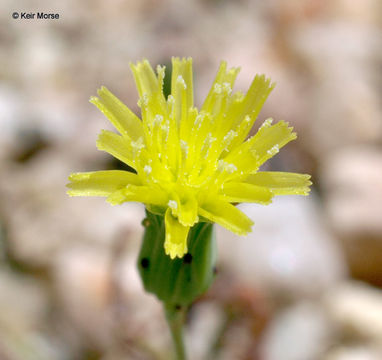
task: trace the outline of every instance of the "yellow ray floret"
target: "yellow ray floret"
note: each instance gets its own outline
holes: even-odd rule
[[[256,75],[246,95],[232,90],[240,68],[227,69],[227,62],[222,62],[206,99],[199,111],[194,105],[192,58],[172,58],[171,94],[166,98],[163,92],[165,68],[158,66],[155,72],[147,60],[131,65],[140,98],[138,104],[141,110],[141,119],[123,104],[120,100],[103,86],[98,92],[98,97],[93,97],[89,100],[102,111],[119,133],[103,130],[97,141],[98,149],[105,151],[135,169],[136,174],[125,171],[115,170],[71,174],[68,193],[72,196],[104,196],[113,205],[131,201],[144,203],[148,210],[164,216],[166,231],[164,250],[171,258],[182,257],[187,251],[189,229],[199,221],[215,222],[240,235],[244,235],[251,231],[252,221],[234,205],[240,202],[251,202],[268,205],[274,196],[292,194],[307,195],[311,184],[309,175],[291,173],[258,171],[259,167],[297,136],[284,120],[272,125],[272,119],[266,120],[254,136],[248,138],[251,129],[265,101],[274,87],[273,83],[263,75]]]

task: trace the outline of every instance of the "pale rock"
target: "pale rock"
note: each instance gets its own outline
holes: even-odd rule
[[[290,31],[289,38],[290,46],[306,63],[313,79],[314,84],[311,89],[309,98],[305,101],[309,101],[309,111],[305,116],[310,120],[306,124],[306,133],[303,140],[310,151],[317,156],[330,155],[337,149],[350,144],[378,143],[381,139],[382,125],[380,118],[381,109],[378,92],[374,79],[379,76],[377,64],[380,57],[380,36],[377,28],[349,22],[324,21],[326,22],[305,23],[295,27]]]
[[[342,328],[344,333],[349,333],[362,339],[365,338],[382,346],[382,290],[374,288],[363,283],[354,282],[348,282],[338,286],[325,296],[324,304],[327,311],[332,320],[338,324]]]
[[[157,350],[166,351],[171,343],[170,335],[163,311],[163,306],[156,296],[145,291],[137,267],[137,263],[138,251],[125,251],[120,254],[114,265],[114,277],[120,293],[118,309],[122,312],[119,318],[119,326],[123,329],[123,333],[128,337],[133,338],[143,337]]]
[[[382,206],[382,150],[376,147],[350,147],[342,149],[331,154],[322,160],[320,175],[324,192],[324,196],[330,222],[336,232],[342,237],[352,238],[360,236],[372,236],[378,238],[382,237],[382,224],[381,220]]]
[[[40,325],[40,320],[44,315],[47,305],[47,299],[42,285],[37,281],[31,278],[19,276],[3,268],[0,268],[0,309],[1,307],[0,318],[1,328],[6,328],[13,331],[36,331]]]
[[[165,351],[171,342],[170,335],[164,318],[162,304],[152,295],[145,293],[136,266],[137,253],[133,253],[127,244],[120,248],[110,249],[97,245],[77,245],[60,252],[56,259],[54,271],[54,279],[66,322],[66,327],[72,328],[71,333],[80,344],[89,341],[108,352],[118,351],[125,342],[138,343],[158,351]]]
[[[29,276],[17,275],[4,267],[0,267],[0,359],[31,360],[37,359],[44,360],[51,360],[49,359],[62,360],[67,359],[69,355],[69,351],[63,347],[58,340],[54,331],[46,331],[49,325],[48,319],[49,301],[47,290],[41,282]]]
[[[365,0],[361,1],[345,0],[338,0],[333,2],[328,3],[329,15],[336,18],[340,21],[347,21],[355,23],[363,23],[368,25],[373,24],[378,25],[380,20],[380,4],[379,0]]]
[[[215,303],[203,302],[193,308],[193,315],[191,324],[188,326],[186,334],[186,345],[188,349],[192,349],[193,358],[198,359],[205,359],[211,346],[216,340],[216,335],[221,328],[225,320],[225,316],[222,309],[218,307]]]
[[[0,88],[0,111],[1,115],[0,120],[0,125],[2,130],[0,134],[0,147],[2,151],[0,153],[0,160],[6,157],[8,152],[15,144],[13,143],[14,139],[14,135],[15,131],[23,125],[27,125],[22,123],[21,110],[19,106],[20,96],[15,89],[1,85]]]
[[[143,229],[141,222],[144,216],[143,207],[137,204],[129,204],[114,207],[107,203],[104,198],[70,198],[66,193],[66,185],[69,174],[73,171],[67,158],[59,156],[58,149],[51,149],[26,164],[18,165],[8,165],[0,181],[0,193],[3,200],[0,204],[0,208],[5,218],[4,222],[6,227],[11,252],[17,259],[26,263],[40,266],[50,265],[54,260],[55,255],[62,249],[78,243],[92,243],[103,244],[110,247],[121,237],[133,248],[138,249]]]
[[[351,346],[347,347],[336,348],[330,351],[328,355],[323,360],[380,360],[382,357],[382,350],[371,346]]]
[[[331,344],[331,339],[333,332],[331,323],[323,311],[321,307],[313,303],[306,303],[302,302],[287,309],[276,315],[266,332],[261,347],[262,360],[297,360],[320,359]]]
[[[310,197],[300,197],[294,196],[276,197],[271,205],[265,206],[250,204],[243,204],[238,207],[255,222],[251,232],[245,237],[238,236],[222,228],[217,228],[218,249],[220,266],[225,266],[235,273],[238,278],[252,286],[261,288],[267,292],[280,293],[287,297],[296,298],[315,296],[329,289],[344,277],[346,271],[343,259],[335,241],[326,230],[315,202],[315,198],[312,194]]]
[[[106,346],[111,342],[112,332],[112,315],[110,305],[111,286],[112,282],[111,275],[111,262],[110,253],[101,248],[94,246],[72,246],[71,248],[60,252],[56,259],[55,266],[53,270],[54,282],[66,320],[72,325],[73,323],[76,334],[84,339],[88,338],[102,346]]]
[[[323,159],[319,173],[322,185],[324,197],[324,204],[330,225],[343,244],[352,273],[356,276],[378,283],[382,283],[382,224],[381,220],[382,208],[382,151],[376,147],[349,147],[336,152]]]

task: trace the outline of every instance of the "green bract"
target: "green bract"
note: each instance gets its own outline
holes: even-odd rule
[[[216,256],[215,234],[211,223],[199,223],[193,226],[188,235],[188,246],[189,252],[181,259],[178,258],[173,260],[164,253],[163,249],[165,237],[165,225],[163,216],[151,214],[147,211],[147,217],[144,221],[145,231],[143,242],[138,259],[138,267],[144,286],[145,290],[154,294],[169,307],[175,308],[186,307],[197,297],[204,293],[210,285],[213,279]]]

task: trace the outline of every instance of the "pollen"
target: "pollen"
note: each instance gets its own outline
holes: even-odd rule
[[[214,86],[214,92],[217,94],[221,94],[222,92],[222,88],[221,84],[216,83]]]
[[[267,153],[272,156],[273,156],[279,152],[279,147],[278,145],[274,145],[271,149],[267,150]]]
[[[181,75],[180,74],[177,78],[177,83],[181,84],[186,91],[187,87],[187,86],[185,81]]]
[[[223,144],[224,142],[225,146],[229,145],[236,136],[238,135],[236,131],[232,130],[231,130],[224,136],[223,140]]]
[[[224,82],[223,85],[223,91],[229,95],[231,94],[232,90],[231,86],[228,82]]]
[[[139,150],[145,147],[143,138],[141,137],[136,141],[131,141],[131,145],[133,149],[138,150]]]
[[[237,171],[237,167],[233,164],[228,164],[225,166],[225,170],[229,173],[231,174],[236,171]]]
[[[145,165],[144,167],[144,171],[148,176],[152,171],[152,167],[149,165]]]
[[[178,206],[177,202],[173,200],[169,200],[168,203],[169,208],[174,209],[172,210],[176,210],[178,207]]]
[[[180,140],[180,145],[182,150],[185,154],[186,156],[188,153],[188,145],[186,141],[182,140]]]
[[[154,119],[154,123],[159,124],[161,124],[163,121],[163,116],[158,114],[156,115],[155,115]]]
[[[269,127],[272,125],[273,119],[266,119],[260,127],[259,130],[264,128]]]

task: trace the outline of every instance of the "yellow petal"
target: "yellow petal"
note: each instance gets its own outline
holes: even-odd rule
[[[129,136],[131,139],[136,140],[143,136],[143,132],[142,123],[140,119],[125,105],[105,87],[101,87],[98,91],[99,98],[95,97],[90,98],[90,102],[97,106],[100,111],[105,115],[120,133],[125,136]]]
[[[184,153],[184,159],[188,156],[187,152],[189,147],[189,138],[190,138],[192,134],[192,130],[195,123],[195,121],[198,115],[198,110],[195,108],[189,108],[189,110],[185,121],[182,121],[179,128],[179,133],[180,141],[182,141],[183,147],[182,149]]]
[[[181,188],[177,190],[179,191],[173,193],[169,201],[168,205],[171,209],[173,215],[177,216],[180,223],[185,226],[193,226],[198,220],[198,203],[195,196],[192,192],[187,192],[186,188]]]
[[[230,152],[224,159],[227,163],[232,163],[241,171],[246,174],[251,173],[257,170],[259,166],[263,164],[267,160],[279,152],[279,149],[285,145],[290,141],[296,139],[296,134],[292,132],[293,128],[288,127],[288,123],[281,121],[274,125],[271,125],[271,119],[267,119],[255,135]]]
[[[221,192],[222,196],[226,201],[231,202],[251,202],[263,204],[269,204],[273,196],[271,191],[265,187],[254,185],[248,183],[236,182],[228,182],[223,185]]]
[[[263,164],[267,160],[277,154],[281,148],[289,142],[297,138],[297,134],[293,132],[293,127],[288,127],[289,123],[281,121],[276,124],[271,126],[266,125],[261,127],[252,139],[250,139],[251,146],[250,149],[258,158],[259,165]]]
[[[66,185],[70,189],[66,192],[71,196],[108,196],[112,193],[124,187],[129,184],[139,185],[141,182],[139,178],[136,174],[125,171],[113,170],[101,171],[92,172],[74,173],[69,176],[70,183]]]
[[[236,131],[237,135],[228,148],[229,150],[234,148],[245,140],[254,124],[254,123],[271,91],[272,91],[275,85],[270,79],[265,77],[265,75],[256,75],[247,93],[241,102],[240,106],[236,106],[227,110],[227,118],[231,118],[234,120],[232,124],[232,129]]]
[[[192,58],[183,58],[181,59],[174,57],[172,59],[172,67],[171,94],[174,98],[174,102],[175,118],[178,123],[186,121],[188,114],[189,109],[193,106],[193,89],[192,66]]]
[[[142,98],[146,95],[150,95],[161,90],[159,87],[159,83],[157,77],[148,60],[144,60],[141,62],[137,62],[136,65],[130,63],[130,67],[133,73],[136,84],[140,97]]]
[[[231,231],[239,235],[246,235],[251,229],[253,222],[242,212],[233,205],[226,201],[222,200],[216,196],[210,196],[210,198],[200,206],[198,211],[199,215],[213,222],[217,223]]]
[[[308,195],[310,190],[309,186],[312,184],[310,180],[310,175],[296,173],[280,172],[258,172],[248,177],[245,182],[253,184],[259,186],[268,188],[274,195]]]
[[[227,63],[224,61],[222,61],[209,93],[207,96],[205,101],[202,106],[201,111],[204,111],[212,113],[215,106],[215,101],[216,97],[220,92],[219,90],[225,82],[232,89],[235,80],[241,68],[232,68],[227,71]]]
[[[176,174],[180,166],[181,154],[181,150],[179,138],[179,130],[178,132],[179,125],[175,117],[175,112],[174,108],[175,106],[175,102],[173,96],[169,95],[168,99],[170,116],[169,119],[163,128],[165,132],[165,139],[162,138],[163,144],[164,155],[163,159],[165,164]]]
[[[138,104],[141,108],[141,114],[143,122],[143,131],[145,139],[145,142],[150,149],[152,148],[152,144],[154,140],[151,135],[154,123],[157,116],[160,116],[166,119],[168,118],[167,107],[166,101],[162,91],[163,87],[163,80],[165,71],[164,67],[157,66],[158,73],[158,77],[155,73],[150,64],[147,60],[145,60],[136,64],[130,64],[140,97]]]
[[[187,142],[188,153],[186,157],[185,166],[186,172],[190,174],[189,177],[189,181],[194,182],[197,178],[203,164],[204,160],[207,160],[205,156],[203,156],[203,148],[205,144],[207,139],[211,135],[209,132],[211,125],[211,116],[206,113],[201,113],[196,117],[194,125],[192,129],[190,137],[188,143]]]
[[[201,113],[203,111],[207,112],[216,117],[217,122],[220,123],[219,126],[224,128],[225,124],[231,125],[231,118],[224,117],[224,122],[222,122],[222,118],[230,101],[229,101],[234,83],[240,69],[238,68],[232,68],[227,71],[227,63],[224,61],[222,61],[219,68],[218,72],[213,83],[209,93],[201,109]]]
[[[170,208],[168,208],[165,215],[165,227],[166,231],[165,240],[164,246],[166,254],[170,256],[172,260],[176,257],[182,258],[187,252],[187,239],[189,230],[189,226],[183,226],[172,214]]]
[[[131,146],[131,141],[126,138],[107,130],[102,130],[97,140],[97,148],[110,154],[119,160],[134,168],[135,168],[134,161],[134,149],[132,145]]]
[[[129,201],[132,202],[139,202],[147,204],[166,206],[168,202],[168,197],[166,193],[158,187],[150,186],[142,186],[128,185],[124,188],[116,191],[110,195],[106,200],[113,205],[121,204],[121,203]]]

